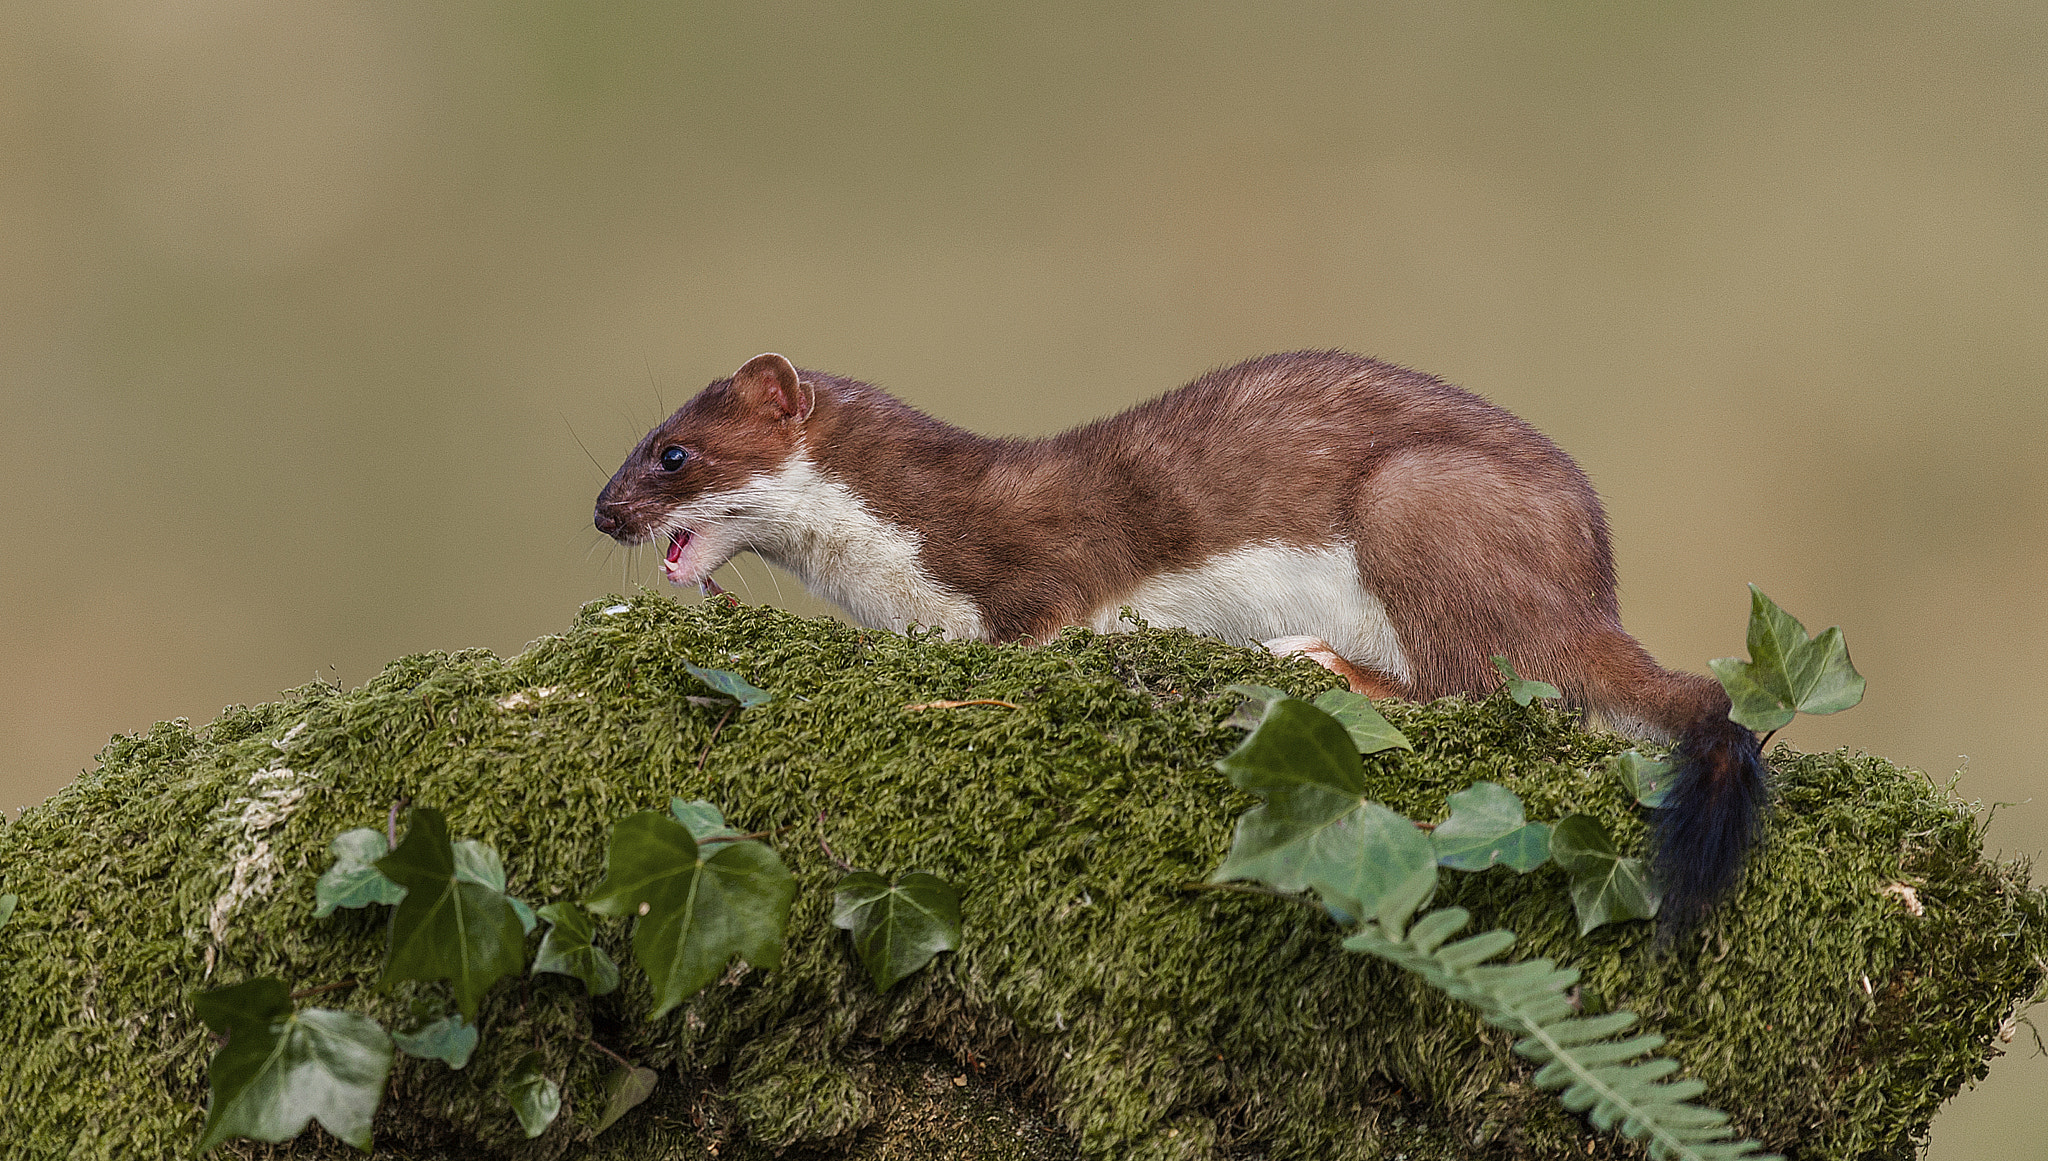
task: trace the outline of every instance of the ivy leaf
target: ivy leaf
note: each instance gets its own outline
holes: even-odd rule
[[[1415,910],[1429,898],[1437,882],[1437,859],[1429,837],[1408,819],[1375,802],[1365,801],[1328,829],[1329,840],[1317,847],[1307,870],[1311,884],[1325,900],[1337,903],[1334,911],[1377,920],[1392,933],[1399,933]]]
[[[463,1016],[474,1023],[479,997],[500,977],[520,971],[524,964],[524,928],[518,915],[501,891],[457,873],[456,851],[448,839],[445,821],[438,811],[418,807],[412,813],[407,835],[396,851],[377,861],[378,868],[408,891],[392,914],[388,955],[379,986],[405,980],[448,979]]]
[[[1232,847],[1211,881],[1253,879],[1281,891],[1300,891],[1311,886],[1309,868],[1317,859],[1317,847],[1325,843],[1342,848],[1346,836],[1331,829],[1362,804],[1364,790],[1360,758],[1346,731],[1332,718],[1298,699],[1287,698],[1268,703],[1259,727],[1230,754],[1216,763],[1237,787],[1266,800],[1239,818]]]
[[[754,707],[771,699],[773,694],[753,686],[735,672],[720,669],[704,668],[685,662],[685,669],[708,686],[737,700],[742,710]]]
[[[534,930],[538,922],[536,914],[531,906],[515,896],[506,895],[506,901],[511,907],[521,923],[522,935],[529,934]]]
[[[1798,711],[1757,681],[1752,666],[1738,658],[1717,658],[1708,663],[1730,697],[1731,703],[1729,718],[1753,731],[1768,732],[1781,728],[1792,721]]]
[[[658,1018],[714,980],[735,955],[758,967],[771,969],[780,965],[783,935],[796,884],[775,852],[757,841],[721,842],[705,857],[686,826],[664,814],[643,811],[615,823],[609,840],[606,876],[584,906],[600,915],[638,915],[633,937],[636,958],[654,986],[656,1005],[650,1018]]]
[[[1334,718],[1303,701],[1289,697],[1267,703],[1259,727],[1231,753],[1216,763],[1240,789],[1263,797],[1279,792],[1298,790],[1322,792],[1348,808],[1349,801],[1364,795],[1363,766],[1346,730]]]
[[[446,1016],[410,1033],[392,1033],[392,1039],[401,1051],[414,1058],[442,1060],[455,1070],[465,1068],[478,1042],[478,1028],[465,1022],[460,1013]]]
[[[18,904],[18,895],[11,893],[6,894],[0,894],[0,927],[4,927],[12,917]]]
[[[279,1144],[298,1135],[313,1118],[340,1140],[367,1152],[371,1146],[371,1126],[392,1061],[392,1041],[375,1021],[361,1014],[320,1009],[295,1012],[284,982],[271,977],[260,977],[226,988],[192,994],[193,1007],[212,1030],[229,1038],[208,1063],[210,1102],[199,1151],[204,1152],[233,1136]]]
[[[1270,686],[1246,683],[1228,685],[1227,690],[1241,695],[1246,699],[1223,724],[1246,729],[1256,728],[1268,705],[1291,696],[1284,691]]]
[[[637,1066],[631,1067],[622,1066],[608,1075],[604,1086],[607,1097],[607,1104],[603,1114],[592,1130],[593,1135],[603,1132],[632,1109],[649,1098],[657,1086],[659,1076],[651,1069]]]
[[[1490,659],[1503,677],[1505,686],[1511,698],[1520,706],[1528,706],[1534,699],[1559,699],[1562,695],[1556,686],[1545,682],[1521,679],[1508,661],[1503,655],[1495,655]]]
[[[1314,888],[1335,912],[1362,917],[1377,915],[1396,930],[1435,887],[1436,861],[1430,842],[1407,819],[1363,798],[1362,764],[1350,734],[1334,718],[1303,701],[1289,698],[1269,703],[1258,729],[1218,764],[1238,787],[1266,799],[1239,819],[1232,848],[1211,880],[1253,879],[1284,892]]]
[[[1526,822],[1522,801],[1516,795],[1495,783],[1483,781],[1449,797],[1450,817],[1436,827],[1430,838],[1439,864],[1460,870],[1479,871],[1499,862],[1525,874],[1550,860],[1551,829],[1547,824]]]
[[[1633,749],[1608,759],[1607,768],[1640,805],[1654,809],[1662,809],[1671,790],[1670,780],[1676,768],[1670,762],[1651,759]]]
[[[605,951],[593,945],[594,922],[588,913],[568,902],[557,902],[543,907],[538,914],[551,924],[531,968],[532,973],[556,973],[574,977],[584,982],[591,995],[603,995],[615,990],[619,982],[618,968]]]
[[[1413,751],[1413,747],[1400,731],[1380,715],[1366,696],[1347,690],[1326,690],[1315,698],[1314,705],[1337,720],[1345,729],[1362,755],[1398,748]]]
[[[745,833],[729,826],[718,808],[707,801],[701,800],[686,802],[679,798],[672,798],[670,806],[671,815],[688,829],[695,840],[701,843],[710,838],[737,838]]]
[[[556,1119],[560,1110],[560,1095],[558,1085],[544,1074],[542,1053],[532,1051],[522,1056],[501,1086],[501,1090],[512,1105],[528,1138],[538,1137]]]
[[[519,918],[524,933],[531,933],[537,924],[537,919],[532,907],[506,892],[507,881],[501,858],[494,848],[477,840],[462,840],[452,844],[455,864],[455,877],[459,880],[478,884],[504,895]]]
[[[1403,734],[1384,719],[1365,696],[1346,690],[1326,690],[1315,698],[1313,705],[1338,721],[1347,731],[1361,754],[1370,754],[1393,748],[1414,749]],[[1247,699],[1225,724],[1249,729],[1256,728],[1270,705],[1291,696],[1282,690],[1257,684],[1234,684],[1226,688],[1242,695]]]
[[[394,904],[403,899],[406,889],[390,879],[374,865],[390,851],[384,832],[369,828],[359,828],[337,835],[328,847],[337,860],[315,883],[315,918],[324,918],[338,907],[358,908],[374,904]]]
[[[1552,857],[1571,877],[1570,891],[1583,936],[1608,922],[1655,917],[1661,901],[1652,886],[1644,859],[1621,856],[1602,825],[1589,815],[1572,815],[1556,824],[1552,840]]]
[[[1753,730],[1766,733],[1788,724],[1796,713],[1827,714],[1847,709],[1861,702],[1866,682],[1852,666],[1840,628],[1831,627],[1817,637],[1808,637],[1801,622],[1782,610],[1752,583],[1752,608],[1747,638],[1751,661],[1725,657],[1709,663],[1731,698],[1730,719]]]
[[[910,872],[891,885],[878,873],[855,870],[842,878],[835,891],[833,925],[849,931],[860,959],[878,990],[885,993],[899,980],[921,969],[942,951],[956,950],[961,931],[958,891],[950,883],[928,872]]]

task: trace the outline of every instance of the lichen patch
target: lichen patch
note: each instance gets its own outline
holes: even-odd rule
[[[276,861],[268,835],[289,820],[306,795],[315,776],[284,766],[284,755],[309,724],[304,719],[270,745],[281,753],[270,765],[251,774],[247,781],[248,792],[230,799],[215,812],[216,832],[221,834],[228,859],[214,873],[228,882],[207,911],[206,929],[213,943],[208,952],[210,966],[228,939],[229,921],[245,903],[269,895],[276,880]]]

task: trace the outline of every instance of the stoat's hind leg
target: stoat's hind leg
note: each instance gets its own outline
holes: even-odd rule
[[[1391,676],[1362,667],[1337,653],[1333,647],[1323,639],[1311,636],[1288,636],[1263,641],[1263,646],[1276,657],[1304,656],[1345,679],[1351,690],[1371,698],[1396,697],[1413,700],[1415,696],[1406,684]]]

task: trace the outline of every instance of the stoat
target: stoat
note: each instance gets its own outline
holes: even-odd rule
[[[942,626],[955,637],[1004,642],[1044,640],[1066,625],[1116,632],[1126,605],[1147,622],[1313,656],[1368,695],[1424,700],[1496,687],[1495,654],[1627,733],[1677,743],[1680,769],[1657,823],[1655,860],[1668,922],[1686,926],[1732,886],[1759,831],[1766,772],[1756,735],[1728,718],[1730,701],[1715,679],[1662,669],[1620,625],[1608,528],[1597,495],[1575,462],[1531,426],[1481,398],[1428,375],[1339,351],[1271,355],[1214,372],[1120,414],[1045,439],[987,438],[933,419],[863,382],[796,368],[780,354],[762,354],[703,390],[641,440],[598,497],[595,527],[625,544],[666,543],[665,573],[674,583],[702,585],[738,552],[754,551],[870,627]]]

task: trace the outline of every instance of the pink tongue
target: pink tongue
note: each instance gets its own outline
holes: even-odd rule
[[[671,563],[679,562],[683,547],[690,534],[686,532],[672,535],[671,542],[666,555],[667,561]]]

